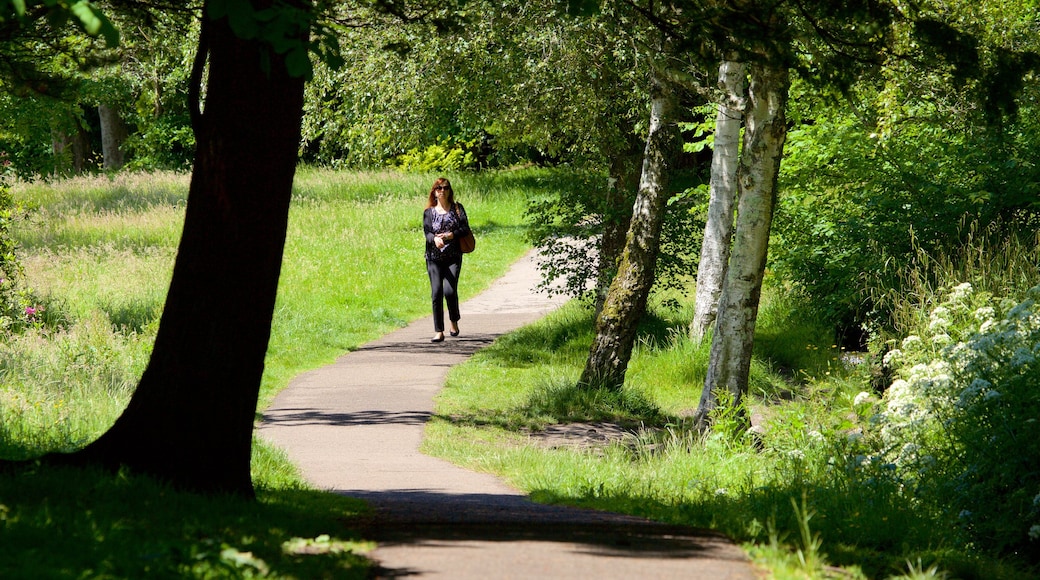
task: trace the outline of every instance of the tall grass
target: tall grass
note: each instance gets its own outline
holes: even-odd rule
[[[914,257],[910,266],[899,274],[898,291],[875,283],[871,287],[870,298],[883,312],[890,313],[886,319],[878,321],[874,340],[879,343],[891,338],[911,335],[940,299],[944,288],[953,283],[970,283],[977,291],[985,293],[997,300],[1020,295],[1022,291],[1035,285],[1040,277],[1040,230],[1027,233],[1006,230],[1003,223],[995,223],[981,230],[977,225],[969,225],[967,237],[960,247],[942,254],[930,254],[914,243]]]

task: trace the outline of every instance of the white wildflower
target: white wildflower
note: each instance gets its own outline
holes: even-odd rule
[[[862,391],[856,395],[852,404],[857,407],[864,404],[870,403],[873,401],[873,397],[870,392]]]
[[[992,321],[995,316],[995,312],[994,308],[990,307],[981,307],[974,312],[974,316],[976,320],[983,322]]]
[[[818,442],[822,442],[826,440],[823,434],[817,430],[812,430],[808,432],[809,439]]]
[[[986,392],[983,399],[990,400],[999,398],[1002,396],[1000,392],[994,389]]]
[[[917,454],[918,448],[917,444],[911,443],[906,443],[902,448],[899,455],[901,460],[906,461],[911,461],[915,459]]]
[[[883,358],[883,363],[886,365],[890,365],[894,362],[896,362],[900,359],[902,355],[902,351],[898,349],[893,349],[885,354]]]
[[[943,346],[948,344],[952,342],[952,338],[944,332],[936,333],[932,338],[932,342],[937,345]]]
[[[971,399],[984,391],[988,391],[992,386],[990,382],[980,378],[975,378],[969,386],[963,390],[961,392],[959,396],[963,400]]]
[[[944,332],[946,328],[950,326],[950,321],[944,318],[932,318],[929,323],[928,328],[932,333],[939,332]]]
[[[951,290],[950,299],[959,299],[970,295],[972,291],[972,287],[971,283],[965,282],[955,287]]]
[[[804,460],[805,456],[804,451],[796,449],[794,450],[787,451],[787,455],[792,458],[798,460]]]
[[[920,346],[921,342],[922,342],[920,337],[916,335],[909,335],[902,340],[901,346],[903,350],[911,350],[916,347]]]
[[[719,488],[714,491],[716,496],[724,496],[728,494],[728,489],[726,488]]]
[[[1028,319],[1032,312],[1032,308],[1034,305],[1034,301],[1030,299],[1023,302],[1017,305],[1008,312],[1007,319]]]

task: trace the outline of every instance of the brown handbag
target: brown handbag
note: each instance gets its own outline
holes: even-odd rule
[[[459,248],[462,253],[469,253],[474,251],[475,247],[475,237],[471,231],[464,236],[458,239]]]
[[[462,253],[470,253],[474,251],[476,243],[472,229],[465,235],[457,240],[458,246]],[[455,210],[457,215],[461,216],[458,211],[458,207],[456,205]]]

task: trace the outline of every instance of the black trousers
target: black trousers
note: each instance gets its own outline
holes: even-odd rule
[[[430,280],[434,328],[435,332],[444,332],[444,304],[446,302],[450,321],[457,322],[461,317],[459,309],[459,302],[457,290],[462,261],[461,256],[456,260],[439,261],[427,260],[427,267]]]

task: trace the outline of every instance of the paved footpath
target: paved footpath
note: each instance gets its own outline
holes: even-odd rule
[[[379,542],[371,556],[380,564],[375,577],[436,577],[456,579],[615,578],[668,578],[753,580],[761,577],[740,549],[719,534],[654,523],[635,517],[534,503],[492,475],[470,471],[418,452],[424,426],[433,411],[433,396],[441,389],[448,370],[501,335],[540,318],[560,304],[533,290],[540,276],[530,253],[485,292],[462,304],[461,335],[438,344],[431,343],[432,323],[428,317],[350,352],[332,364],[297,377],[274,401],[258,427],[261,436],[285,450],[312,486],[367,500],[376,514],[361,529],[365,538]]]

